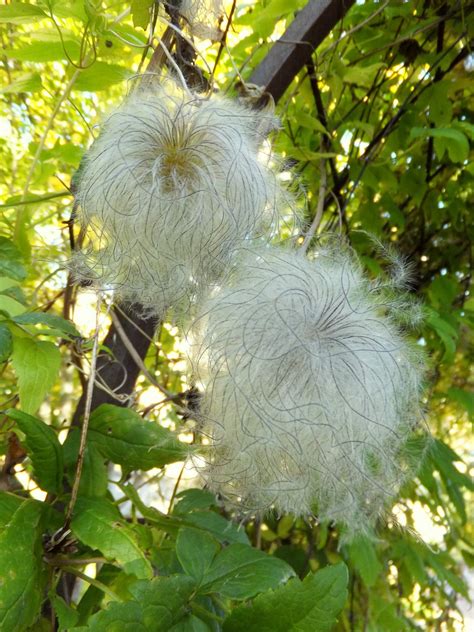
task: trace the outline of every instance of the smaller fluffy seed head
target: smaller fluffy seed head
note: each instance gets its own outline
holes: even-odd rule
[[[250,511],[263,511],[272,506],[281,511],[305,516],[316,512],[321,519],[336,520],[351,533],[369,528],[413,467],[405,443],[420,418],[419,398],[422,369],[419,360],[386,310],[390,306],[369,282],[349,254],[321,250],[313,262],[296,253],[270,247],[245,255],[231,283],[206,302],[194,328],[195,343],[193,349],[194,372],[205,387],[200,414],[203,430],[211,436],[212,454],[204,475],[212,486]]]
[[[224,15],[223,3],[222,0],[181,0],[179,7],[179,12],[184,19],[187,27],[192,35],[202,39],[209,39],[213,41],[219,41],[221,34],[219,27]]]
[[[75,265],[78,277],[92,280],[101,287],[112,287],[121,299],[142,305],[144,309],[161,315],[169,306],[186,309],[195,296],[217,280],[226,268],[236,248],[272,226],[281,197],[279,185],[266,157],[259,151],[261,118],[273,116],[256,112],[215,94],[206,100],[191,96],[169,80],[155,89],[133,95],[105,120],[101,134],[89,150],[82,168],[77,191],[78,221],[92,236],[90,247],[79,255]]]

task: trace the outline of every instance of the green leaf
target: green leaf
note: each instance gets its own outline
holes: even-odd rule
[[[343,74],[343,80],[345,83],[349,83],[368,88],[370,87],[378,71],[382,68],[386,66],[386,64],[382,62],[378,62],[369,66],[363,67],[359,65],[352,67],[347,67]]]
[[[12,279],[8,277],[4,277],[0,276],[0,292],[3,292],[19,285],[19,281]]]
[[[0,323],[0,363],[5,362],[9,357],[12,351],[13,346],[12,341],[12,336],[10,331],[6,325]]]
[[[16,79],[11,83],[1,88],[0,93],[7,94],[12,93],[35,92],[42,90],[42,83],[40,73],[24,73],[16,76]]]
[[[448,363],[453,360],[456,350],[458,336],[458,332],[445,320],[435,311],[427,308],[427,316],[425,320],[426,324],[434,330],[442,342],[445,349],[444,358]]]
[[[143,619],[142,610],[139,604],[133,601],[124,602],[110,602],[105,610],[100,611],[90,618],[87,627],[83,627],[79,628],[80,632],[84,631],[95,632],[129,632],[134,629],[137,632],[145,632],[146,630],[143,624]]]
[[[116,506],[106,499],[84,498],[79,498],[76,505],[71,527],[75,535],[81,542],[94,549],[98,549],[111,562],[116,561],[127,573],[132,574],[139,578],[151,578],[153,573],[150,562],[146,558],[137,543],[135,533],[122,518],[120,513]]]
[[[242,606],[234,609],[224,623],[224,632],[329,632],[337,622],[337,617],[343,608],[347,595],[348,572],[345,564],[338,564],[308,575],[303,582],[296,578],[291,580],[284,586],[276,590],[258,596],[250,606]]]
[[[452,104],[446,94],[447,85],[436,86],[435,91],[430,102],[429,111],[429,118],[437,127],[441,127],[450,123],[453,109]]]
[[[398,604],[390,603],[383,599],[378,594],[371,598],[371,620],[367,629],[367,632],[379,632],[383,629],[383,632],[404,632],[410,629],[408,626],[406,621],[399,616],[397,612]]]
[[[21,252],[17,246],[9,239],[0,235],[0,274],[16,281],[23,281],[26,277],[26,271],[23,262],[23,257]]]
[[[20,404],[23,411],[28,413],[34,414],[57,378],[61,362],[61,355],[55,344],[30,338],[24,338],[14,337],[14,343],[12,361],[18,380]]]
[[[187,615],[178,623],[171,628],[169,632],[211,632],[211,629],[205,622],[193,615]]]
[[[39,19],[42,19],[46,17],[45,13],[39,6],[26,3],[15,2],[15,3],[0,7],[0,23],[10,23],[19,24],[33,22]]]
[[[150,20],[150,10],[154,3],[154,0],[131,0],[131,11],[133,23],[134,27],[140,27],[146,29],[148,24]]]
[[[14,421],[25,437],[21,442],[26,448],[34,469],[34,477],[41,489],[58,495],[62,490],[63,468],[63,451],[56,434],[52,428],[39,419],[21,411],[10,408],[6,413]]]
[[[411,140],[421,137],[429,137],[445,139],[450,141],[447,147],[449,156],[453,162],[463,162],[469,157],[469,142],[464,133],[457,129],[445,127],[446,128],[430,128],[412,127],[410,134],[410,140]]]
[[[58,619],[59,625],[59,632],[66,632],[72,628],[78,623],[79,613],[65,602],[60,596],[54,594],[50,596],[54,609]]]
[[[453,387],[449,388],[447,393],[450,398],[458,403],[465,408],[470,418],[474,420],[474,394],[465,390]]]
[[[143,581],[137,582],[129,588],[135,598],[124,603],[110,602],[106,610],[98,613],[91,617],[87,629],[91,632],[129,632],[134,629],[138,632],[169,632],[173,625],[186,615],[187,606],[195,587],[194,581],[190,578],[182,575],[167,577],[158,577],[148,582]]]
[[[72,337],[80,337],[81,335],[73,324],[69,321],[57,315],[43,312],[27,312],[13,318],[14,322],[21,324],[43,324],[59,330],[65,334]]]
[[[328,133],[326,129],[322,123],[317,119],[315,115],[313,116],[300,111],[297,115],[297,124],[309,129],[316,131],[323,134],[327,134]]]
[[[19,302],[7,295],[0,294],[0,312],[3,312],[9,316],[14,317],[19,315],[25,311],[25,307]]]
[[[138,469],[146,470],[156,467],[161,467],[169,463],[186,459],[189,453],[189,446],[178,441],[173,433],[153,422],[146,421],[137,413],[130,409],[104,404],[97,408],[91,415],[89,429],[89,441],[99,448],[102,453],[106,458],[131,470]]]
[[[183,515],[195,510],[206,509],[217,505],[216,495],[206,490],[198,489],[188,489],[182,491],[176,495],[177,503],[174,508],[173,513],[179,515]]]
[[[218,541],[224,544],[235,543],[240,543],[248,546],[250,544],[244,529],[227,520],[220,515],[212,511],[194,511],[186,516],[186,524],[193,526],[209,531]]]
[[[283,561],[251,547],[241,544],[232,544],[217,555],[205,576],[200,590],[205,594],[218,592],[227,597],[237,600],[249,599],[262,592],[279,586],[295,575],[293,569]]]
[[[371,541],[365,537],[359,536],[349,545],[348,550],[350,558],[355,569],[361,577],[364,583],[368,587],[373,587],[383,568],[377,557],[375,549]]]
[[[123,81],[130,77],[132,73],[127,67],[114,64],[109,64],[105,62],[96,61],[92,66],[81,72],[78,78],[74,84],[74,90],[93,92],[104,90],[115,84]]]
[[[25,45],[10,49],[6,49],[4,53],[8,58],[17,60],[42,63],[47,62],[67,60],[68,56],[74,60],[78,60],[80,53],[80,45],[76,42],[72,40],[67,40],[63,42],[44,41],[32,41]]]
[[[38,616],[44,596],[43,591],[46,577],[42,570],[42,551],[40,521],[44,504],[30,499],[23,499],[8,493],[0,492],[0,629],[10,632],[19,632],[32,625]]]
[[[471,478],[457,469],[453,463],[462,459],[448,446],[440,440],[435,440],[431,447],[430,457],[439,472],[449,497],[462,521],[464,525],[467,521],[467,516],[464,497],[460,488],[464,487],[474,492],[474,483]]]
[[[130,591],[138,602],[142,605],[144,622],[147,629],[151,632],[160,630],[167,631],[171,625],[183,616],[188,602],[195,589],[195,583],[191,578],[181,575],[162,578],[156,578],[149,582],[137,582],[131,586]]]
[[[191,575],[199,584],[210,569],[211,565],[215,557],[220,550],[220,546],[217,540],[209,534],[205,532],[192,529],[186,528],[179,531],[176,543],[176,552],[178,559],[186,574]]]

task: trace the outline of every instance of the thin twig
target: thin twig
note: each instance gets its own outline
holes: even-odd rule
[[[99,344],[99,332],[101,300],[101,294],[99,293],[97,301],[95,329],[93,343],[92,355],[89,378],[87,386],[86,399],[82,426],[81,431],[80,442],[73,485],[70,500],[67,511],[65,525],[68,527],[70,523],[77,498],[82,471],[86,445],[87,434],[91,410],[92,400],[94,388]]]
[[[235,11],[236,7],[236,0],[233,1],[227,20],[226,26],[221,39],[220,44],[210,79],[210,84],[212,85],[217,67],[221,56],[223,51],[226,46],[226,42],[228,33],[232,22],[233,15]]]
[[[325,160],[321,158],[320,165],[320,184],[317,207],[315,216],[301,246],[301,252],[302,254],[306,253],[310,244],[320,225],[325,207],[325,201],[327,185],[327,177]]]
[[[176,480],[171,497],[169,502],[168,511],[167,513],[170,514],[173,508],[174,503],[178,490],[185,468],[185,463],[183,463],[179,474]]]

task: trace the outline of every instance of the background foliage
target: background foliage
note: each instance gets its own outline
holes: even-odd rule
[[[0,7],[2,51],[0,281],[0,630],[127,630],[224,631],[251,630],[461,630],[467,592],[466,580],[474,559],[466,496],[471,489],[468,416],[473,414],[470,335],[474,316],[474,300],[471,296],[473,168],[468,156],[474,135],[472,120],[472,58],[469,35],[473,9],[464,1],[418,0],[356,3],[295,78],[277,107],[284,127],[275,140],[276,148],[301,175],[307,194],[306,221],[311,222],[322,194],[325,207],[318,233],[343,231],[372,275],[384,265],[365,231],[395,245],[413,264],[413,290],[424,299],[426,320],[418,336],[430,359],[430,380],[426,395],[426,417],[435,439],[417,478],[404,488],[376,543],[362,540],[340,547],[335,526],[275,516],[240,526],[208,491],[190,488],[189,471],[183,464],[194,438],[193,425],[156,387],[157,383],[173,394],[186,393],[182,343],[173,327],[165,322],[154,339],[128,408],[106,405],[93,411],[78,499],[70,524],[65,515],[78,454],[79,430],[71,421],[89,369],[95,318],[95,297],[72,286],[63,265],[70,255],[71,178],[96,133],[100,114],[122,99],[134,74],[146,67],[150,27],[159,35],[166,29],[150,0],[104,3],[93,0],[39,0],[35,3],[10,2]],[[305,0],[237,1],[225,48],[201,42],[198,66],[214,68],[217,87],[233,92],[238,69],[245,80],[284,30]],[[107,313],[99,317],[101,336],[107,327]]]

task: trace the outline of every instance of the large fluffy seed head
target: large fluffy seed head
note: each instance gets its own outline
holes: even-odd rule
[[[316,512],[320,518],[341,522],[349,533],[368,528],[411,469],[404,443],[419,419],[420,363],[387,312],[387,307],[349,254],[320,251],[312,262],[295,252],[269,248],[245,256],[232,283],[207,301],[195,326],[193,356],[195,373],[204,386],[200,416],[204,431],[211,436],[211,460],[203,471],[211,486],[251,511],[261,511],[273,506],[279,511],[305,516]]]
[[[88,152],[80,175],[77,193],[79,223],[92,235],[91,245],[79,256],[76,266],[78,276],[93,280],[98,286],[113,287],[122,299],[142,304],[144,308],[160,314],[167,308],[189,300],[203,288],[213,284],[225,268],[236,248],[268,227],[274,218],[278,194],[275,176],[259,148],[260,140],[258,133],[263,115],[217,95],[205,100],[192,96],[168,80],[159,87],[133,95],[106,119],[99,137]]]

